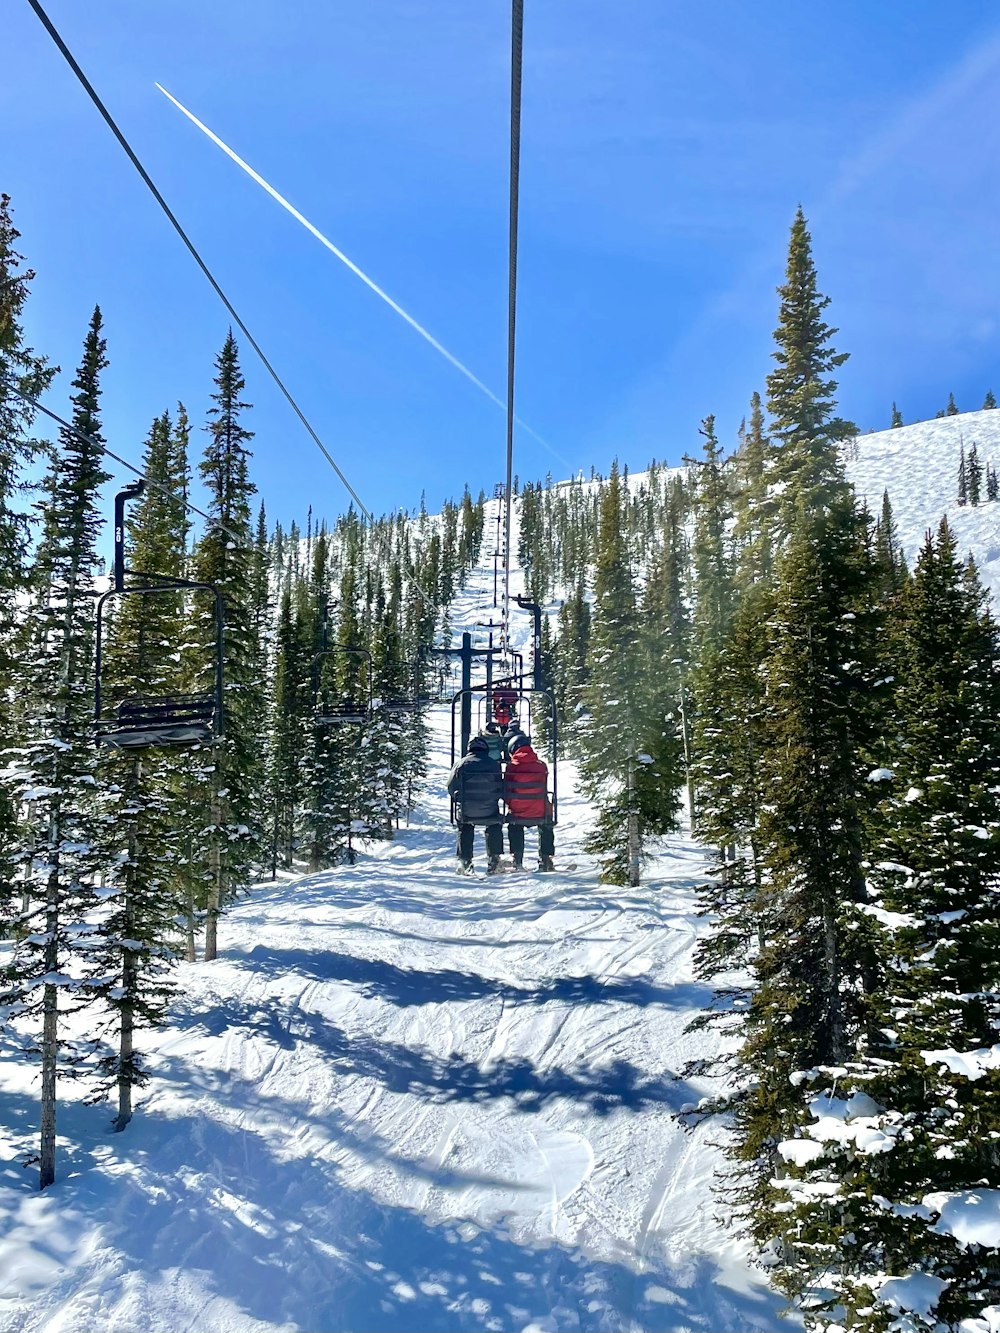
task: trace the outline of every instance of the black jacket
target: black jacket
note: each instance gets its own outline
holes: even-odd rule
[[[479,738],[480,744],[473,743],[473,748],[453,769],[448,782],[448,791],[456,800],[459,807],[459,820],[463,823],[489,824],[501,822],[499,803],[502,792],[502,776],[501,765],[489,756],[485,741]]]

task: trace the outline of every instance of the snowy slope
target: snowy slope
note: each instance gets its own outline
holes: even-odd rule
[[[447,708],[434,710],[430,777],[413,825],[348,868],[258,888],[224,919],[219,961],[182,967],[170,1028],[146,1040],[157,1070],[126,1133],[110,1134],[108,1107],[85,1107],[73,1087],[63,1087],[59,1182],[40,1197],[15,1160],[35,1139],[36,1096],[24,1066],[0,1055],[0,1332],[53,1333],[140,1329],[232,1333],[266,1330],[771,1330],[782,1326],[778,1302],[736,1238],[715,1220],[710,1187],[722,1161],[709,1124],[687,1134],[672,1113],[713,1088],[675,1073],[715,1040],[684,1029],[708,995],[691,970],[700,851],[681,837],[667,845],[639,891],[604,887],[580,847],[589,815],[565,766],[556,863],[578,862],[575,873],[466,879],[456,876],[444,789],[450,734]],[[482,565],[455,607],[455,624],[487,617],[493,594],[490,541]]]
[[[911,569],[928,528],[936,529],[942,515],[946,513],[962,555],[973,552],[985,585],[1000,605],[1000,502],[962,507],[956,501],[960,451],[976,443],[981,464],[992,463],[1000,469],[1000,410],[994,409],[950,416],[862,436],[845,451],[846,470],[859,495],[867,498],[869,508],[877,515],[881,506],[883,491],[888,489],[901,540]]]

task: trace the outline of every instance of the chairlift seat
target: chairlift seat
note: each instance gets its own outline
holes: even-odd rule
[[[159,698],[128,697],[119,703],[115,721],[98,726],[98,739],[101,744],[118,749],[135,749],[165,746],[212,743],[216,738],[216,699],[214,694],[164,696]]]
[[[403,700],[390,700],[383,703],[384,710],[390,714],[403,714],[417,712],[431,706],[435,701],[431,696],[421,696],[420,697]]]
[[[324,708],[317,713],[315,721],[320,725],[353,724],[364,724],[368,719],[369,715],[366,709],[352,702],[349,702],[339,706],[336,705]]]

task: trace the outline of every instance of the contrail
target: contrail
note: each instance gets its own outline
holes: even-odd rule
[[[353,273],[403,319],[442,356],[502,410],[506,411],[506,403],[483,382],[313,224],[279,192],[166,89],[158,81],[155,85],[161,93],[218,147],[302,225]],[[520,418],[515,416],[516,423],[564,464],[571,467],[542,437]]]

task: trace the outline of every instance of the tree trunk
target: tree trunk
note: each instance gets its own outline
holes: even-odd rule
[[[120,1132],[127,1126],[132,1117],[132,1107],[131,1094],[133,1071],[132,1065],[134,1048],[133,1041],[134,1026],[133,1021],[133,1007],[130,999],[125,999],[120,1008],[120,1040],[118,1086],[118,1114],[113,1124],[114,1132]],[[130,964],[131,951],[124,950],[123,987],[127,993],[130,986],[134,988],[135,980],[134,971]]]
[[[132,1117],[131,1091],[134,1074],[133,1065],[134,1043],[134,995],[136,984],[135,952],[125,946],[122,951],[122,981],[123,999],[119,1010],[120,1024],[118,1087],[118,1113],[113,1126],[116,1133],[125,1129]],[[129,863],[126,870],[123,921],[125,940],[130,941],[135,938],[136,861],[137,856],[136,817],[133,813],[130,817],[128,844]],[[142,757],[136,756],[133,762],[132,779],[135,803],[138,804],[142,770]]]
[[[628,761],[628,846],[629,886],[638,887],[640,883],[640,864],[641,842],[639,828],[639,817],[636,809],[635,758],[630,755]]]
[[[213,775],[213,785],[211,807],[211,824],[213,831],[210,853],[210,881],[205,930],[204,961],[214,961],[217,956],[217,928],[223,893],[223,876],[224,872],[221,840],[222,818],[222,800],[218,792],[220,776],[218,760]]]
[[[43,992],[43,1025],[41,1049],[41,1072],[39,1188],[44,1189],[55,1182],[57,1069],[58,1063],[58,987],[54,984],[45,984]],[[58,813],[53,813],[50,829],[50,853],[53,863],[50,870],[47,885],[45,969],[48,976],[57,973],[59,960],[58,927],[59,903],[59,872],[56,846],[58,835]]]
[[[185,960],[192,963],[197,961],[195,926],[195,908],[192,884],[190,878],[190,860],[186,888],[186,896],[187,900],[184,925],[185,935]]]
[[[39,1189],[43,1190],[55,1182],[57,1061],[58,1051],[58,988],[52,984],[44,987],[41,1086],[39,1174]]]
[[[695,791],[692,767],[689,725],[685,697],[683,677],[681,677],[679,702],[685,770],[685,779],[687,796],[689,823],[693,833],[695,818]]]

